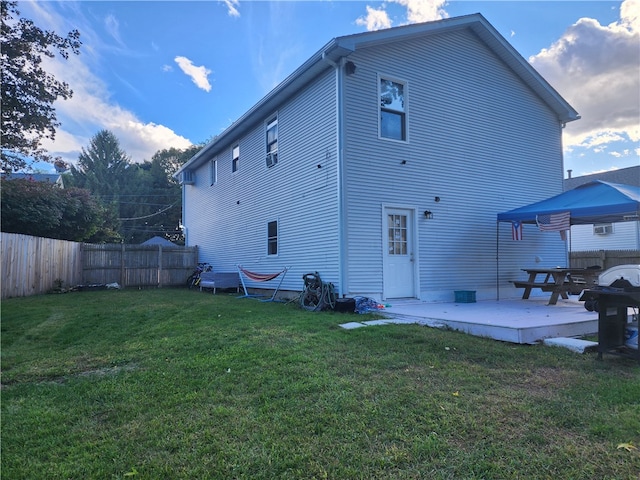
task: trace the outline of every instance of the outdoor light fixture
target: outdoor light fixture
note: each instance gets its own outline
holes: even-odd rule
[[[427,210],[425,210],[424,213],[425,218],[428,219],[432,219],[433,217],[433,213],[431,211]]]

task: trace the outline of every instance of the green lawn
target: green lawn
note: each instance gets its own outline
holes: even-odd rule
[[[2,304],[2,477],[8,479],[207,479],[592,479],[639,480],[640,468],[640,426],[640,367],[631,360],[609,355],[599,362],[593,354],[580,355],[561,348],[516,345],[413,325],[392,325],[343,330],[337,325],[355,318],[348,314],[306,312],[297,307],[179,289],[85,292],[5,300]]]

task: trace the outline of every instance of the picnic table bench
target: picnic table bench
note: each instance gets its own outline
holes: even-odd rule
[[[539,288],[544,292],[552,292],[548,305],[555,305],[559,297],[567,299],[569,293],[578,294],[583,290],[589,288],[597,283],[597,276],[599,272],[597,269],[581,268],[566,268],[557,267],[553,268],[545,268],[521,269],[529,274],[527,281],[513,280],[514,287],[524,289],[522,299],[529,299],[532,289]],[[538,280],[538,275],[543,276],[542,280]]]
[[[212,289],[214,294],[216,293],[216,289],[221,288],[235,288],[237,292],[239,292],[240,284],[240,278],[237,272],[204,272],[201,274],[199,286],[201,292],[203,288]]]

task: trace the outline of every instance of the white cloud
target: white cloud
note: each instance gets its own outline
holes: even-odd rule
[[[165,126],[140,120],[135,114],[110,101],[108,92],[102,82],[93,75],[88,67],[77,57],[70,57],[65,65],[55,61],[46,66],[47,71],[51,71],[56,77],[65,78],[75,92],[69,100],[57,101],[55,105],[57,115],[63,126],[57,129],[55,142],[48,142],[43,145],[54,155],[58,155],[68,162],[75,163],[82,147],[87,147],[92,136],[103,128],[109,130],[118,138],[121,147],[135,163],[149,160],[159,150],[172,147],[185,148],[192,144],[189,140],[177,134]]]
[[[604,26],[594,19],[582,18],[566,30],[562,37],[549,47],[529,59],[532,64],[582,116],[581,120],[569,123],[565,129],[564,142],[568,148],[576,146],[591,148],[623,140],[635,142],[640,141],[640,61],[637,48],[640,43],[639,0],[626,0],[621,4],[619,21]]]
[[[124,46],[124,42],[122,40],[120,33],[119,27],[119,23],[117,19],[114,15],[110,14],[105,17],[104,21],[104,25],[106,29],[109,34],[120,46]]]
[[[408,23],[417,23],[438,20],[449,17],[447,13],[443,8],[446,4],[446,0],[390,0],[391,2],[400,4],[407,9],[407,19]]]
[[[368,31],[378,30],[391,27],[393,23],[386,9],[390,3],[395,3],[400,5],[406,9],[406,23],[410,24],[436,20],[447,18],[449,14],[443,9],[447,2],[444,0],[389,0],[378,9],[366,5],[367,14],[357,19],[355,24],[367,27]]]
[[[226,6],[228,11],[228,15],[234,17],[240,17],[240,13],[238,9],[239,5],[239,0],[223,0],[223,1]]]
[[[368,31],[372,31],[391,27],[392,22],[391,21],[383,7],[378,10],[371,7],[367,5],[366,8],[367,12],[366,16],[361,17],[356,20],[356,24],[361,26],[365,26]]]
[[[212,71],[203,66],[195,66],[190,59],[182,56],[177,56],[174,60],[185,74],[190,77],[197,87],[208,92],[211,90],[211,86],[208,80],[208,76]]]
[[[67,61],[58,57],[50,58],[43,57],[43,68],[57,79],[67,82],[73,91],[73,96],[68,100],[57,100],[54,105],[57,117],[62,125],[56,129],[55,142],[47,140],[42,144],[52,155],[61,157],[67,162],[75,164],[83,147],[87,147],[92,137],[101,129],[107,129],[113,132],[119,140],[121,148],[136,162],[148,161],[159,150],[170,148],[187,148],[192,144],[188,139],[177,134],[166,126],[143,121],[132,112],[120,106],[111,99],[107,86],[93,73],[101,61],[99,51],[111,48],[102,42],[89,23],[85,22],[75,2],[62,2],[62,8],[72,11],[73,15],[66,16],[57,14],[50,2],[27,2],[22,5],[21,12],[42,28],[63,32],[77,27],[82,33],[82,55],[70,55]],[[104,25],[111,27],[111,36],[117,40],[119,38],[116,18],[104,19]],[[73,24],[69,24],[69,18],[73,18]]]

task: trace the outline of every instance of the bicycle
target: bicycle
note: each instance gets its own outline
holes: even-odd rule
[[[199,286],[200,281],[202,273],[212,271],[213,267],[208,263],[204,262],[200,262],[194,271],[187,279],[186,283],[189,289],[195,288]]]

